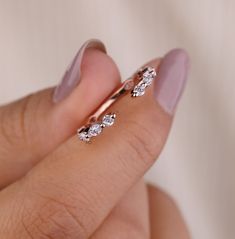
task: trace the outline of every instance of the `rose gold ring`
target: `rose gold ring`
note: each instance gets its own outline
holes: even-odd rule
[[[130,78],[125,81],[100,105],[96,111],[92,113],[87,122],[85,126],[83,126],[77,130],[78,138],[83,141],[88,142],[94,137],[100,134],[105,127],[109,127],[113,125],[116,117],[116,113],[109,113],[105,114],[101,120],[99,120],[100,116],[112,105],[119,99],[125,95],[130,92],[132,97],[136,97],[144,95],[146,88],[151,85],[152,81],[157,76],[155,69],[151,67],[145,67],[141,69]]]

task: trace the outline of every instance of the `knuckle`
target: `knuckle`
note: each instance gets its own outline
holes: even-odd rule
[[[19,133],[19,134],[24,140],[25,142],[27,139],[27,129],[29,129],[30,124],[28,115],[29,109],[34,97],[33,96],[32,94],[28,96],[21,102],[20,102],[18,110],[16,111],[18,114],[18,123],[16,128]]]
[[[68,186],[69,182],[64,182],[63,185],[57,183],[52,180],[49,182],[42,178],[35,182],[33,176],[27,175],[32,180],[26,179],[24,181],[24,197],[21,204],[21,212],[20,216],[21,222],[21,227],[27,235],[34,239],[43,238],[56,238],[60,239],[69,238],[73,239],[77,238],[85,239],[89,237],[90,227],[95,217],[93,210],[88,207],[89,201],[85,195],[83,195],[84,190],[76,186],[71,184]],[[37,178],[41,178],[38,174]]]
[[[39,239],[40,238],[62,238],[60,239],[68,238],[75,239],[79,238],[84,239],[89,237],[86,230],[82,223],[80,222],[78,217],[74,215],[72,207],[61,202],[50,198],[46,199],[46,201],[44,197],[45,202],[37,209],[30,210],[27,206],[27,210],[24,206],[24,211],[21,217],[21,222],[23,230],[27,234],[29,238]]]
[[[130,120],[127,122],[128,126],[125,130],[125,137],[124,137],[127,144],[128,150],[133,157],[134,157],[141,160],[141,162],[145,163],[148,165],[153,163],[157,155],[157,151],[156,150],[161,140],[160,139],[158,135],[153,137],[153,131],[150,130],[149,126],[142,122],[141,121],[139,122],[135,120]]]
[[[8,105],[1,107],[0,112],[0,132],[3,137],[5,142],[7,142],[10,146],[14,145],[18,146],[19,142],[25,144],[31,145],[32,141],[38,135],[34,133],[40,126],[42,117],[42,114],[44,118],[47,110],[50,106],[48,97],[50,96],[50,90],[44,92],[33,93],[29,95],[22,99]]]
[[[1,112],[0,123],[1,129],[1,133],[3,136],[6,142],[10,145],[14,144],[20,140],[21,142],[25,140],[27,119],[26,115],[31,101],[32,95],[30,95],[25,98],[10,105],[8,105],[2,108]]]
[[[41,238],[40,235],[49,235],[49,238],[74,238],[85,239],[89,237],[90,228],[91,228],[96,218],[95,208],[90,206],[91,199],[87,195],[87,188],[81,183],[76,182],[76,185],[69,180],[63,180],[63,182],[51,179],[49,180],[45,178],[43,173],[32,174],[28,173],[24,179],[24,199],[22,204],[23,208],[22,220],[21,220],[25,230],[28,234],[35,235],[33,238]]]

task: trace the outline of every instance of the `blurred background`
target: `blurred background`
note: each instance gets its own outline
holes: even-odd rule
[[[0,0],[0,103],[3,104],[35,91],[58,83],[66,67],[82,43],[89,38],[100,38],[106,45],[109,53],[117,63],[124,79],[128,76],[146,61],[152,58],[165,54],[169,49],[177,47],[185,48],[189,53],[191,60],[191,66],[190,79],[181,103],[167,144],[159,160],[147,175],[148,180],[160,186],[173,196],[180,208],[188,225],[193,238],[208,239],[235,239],[235,233],[235,119],[235,46],[235,2],[231,0],[117,0],[16,0]]]

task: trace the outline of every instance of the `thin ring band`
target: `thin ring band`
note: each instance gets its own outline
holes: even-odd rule
[[[97,122],[99,117],[113,104],[121,97],[125,95],[133,88],[134,84],[134,80],[132,79],[128,79],[123,83],[103,102],[89,118],[84,126],[80,127],[77,131],[77,134],[80,140],[87,142],[90,142],[91,137],[97,136],[97,135],[101,133],[102,129],[113,124],[116,117],[116,114],[112,113],[113,114],[106,114],[104,117],[102,122],[100,123]]]
[[[134,80],[132,79],[128,79],[119,86],[118,89],[117,89],[107,98],[89,118],[88,123],[91,123],[96,121],[100,116],[101,115],[113,104],[119,99],[127,93],[133,88],[134,84]]]
[[[136,97],[144,95],[146,88],[151,85],[152,82],[156,75],[155,69],[151,67],[146,67],[141,69],[130,78],[125,81],[108,97],[106,99],[93,113],[89,118],[84,126],[80,127],[77,131],[78,136],[82,141],[89,142],[92,137],[96,136],[101,133],[103,128],[111,126],[114,122],[116,115],[115,113],[111,113],[104,115],[102,121],[98,122],[99,117],[113,104],[119,99],[125,95],[131,90],[131,97]]]

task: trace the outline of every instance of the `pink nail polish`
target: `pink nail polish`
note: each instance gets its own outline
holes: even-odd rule
[[[155,97],[158,102],[163,108],[167,112],[170,114],[174,114],[175,110],[183,92],[187,78],[189,66],[189,59],[188,55],[184,50],[180,49],[174,49],[165,55],[160,66],[159,70],[158,79],[154,87],[154,91]]]
[[[73,60],[66,70],[63,77],[62,78],[61,82],[56,88],[53,95],[53,103],[57,103],[61,101],[68,96],[79,83],[81,79],[81,65],[83,58],[85,50],[89,48],[95,48],[106,53],[106,50],[104,44],[100,41],[95,39],[91,39],[91,40],[86,41],[79,50],[75,56]]]

